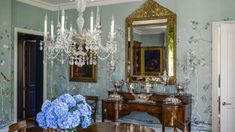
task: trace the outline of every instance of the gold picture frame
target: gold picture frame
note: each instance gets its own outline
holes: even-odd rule
[[[95,82],[97,81],[96,72],[96,65],[85,65],[81,67],[79,67],[75,65],[70,65],[70,81],[79,82]]]
[[[163,73],[163,48],[161,47],[142,47],[141,50],[141,75],[148,76],[153,76],[158,75]]]

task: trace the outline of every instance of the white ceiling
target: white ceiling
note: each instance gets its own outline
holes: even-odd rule
[[[20,2],[21,2],[35,6],[45,9],[53,11],[59,10],[58,9],[59,6],[61,9],[72,9],[76,8],[76,5],[75,0],[16,0]],[[106,5],[122,3],[132,2],[137,1],[144,1],[142,0],[87,0],[87,4],[88,8],[89,6]]]

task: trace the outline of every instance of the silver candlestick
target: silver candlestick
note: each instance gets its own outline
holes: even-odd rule
[[[162,82],[161,82],[164,86],[163,85],[164,89],[163,91],[166,92],[166,85],[167,85],[169,80],[169,76],[167,75],[167,71],[165,69],[162,76],[159,76],[162,78]]]
[[[176,85],[177,93],[179,94],[183,94],[184,92],[185,87],[184,83],[179,83]]]

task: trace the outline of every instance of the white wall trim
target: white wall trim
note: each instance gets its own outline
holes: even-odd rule
[[[36,30],[31,30],[15,27],[14,30],[14,91],[13,96],[14,100],[13,113],[13,121],[16,122],[17,122],[17,48],[18,46],[17,47],[18,41],[18,33],[24,33],[34,35],[38,35],[43,36],[43,32],[35,31]],[[45,63],[43,66],[43,99],[44,101],[47,97],[47,66]]]
[[[31,5],[41,8],[51,11],[55,11],[59,9],[59,7],[62,9],[76,9],[76,2],[70,2],[59,4],[53,4],[49,3],[39,0],[17,0],[17,1]],[[87,7],[91,7],[99,5],[99,6],[115,4],[124,3],[134,2],[139,1],[144,1],[142,0],[102,0],[100,1],[92,1],[94,2],[88,1],[87,3]]]
[[[40,0],[16,0],[16,1],[28,4],[34,6],[44,9],[51,11],[55,11],[58,10],[58,6],[53,5],[42,1]]]
[[[219,83],[220,65],[220,23],[216,22],[211,26],[213,27],[212,30],[212,50],[212,131],[218,132],[219,130],[219,116],[218,118],[219,112],[219,102],[218,102],[220,94],[219,91],[218,83]]]

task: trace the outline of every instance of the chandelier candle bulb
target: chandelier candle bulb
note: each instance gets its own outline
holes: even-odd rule
[[[59,18],[60,20],[60,7],[58,10],[58,14],[57,18],[58,16],[57,20],[58,24],[60,23]]]
[[[65,21],[65,13],[63,9],[62,11],[61,24],[61,33],[64,33]]]
[[[68,30],[68,18],[65,14],[65,11],[64,14],[64,33],[67,28]]]
[[[47,14],[45,15],[44,26],[44,38],[48,37],[47,36]]]
[[[70,24],[70,30],[72,33],[73,29],[72,24]]]
[[[54,28],[53,19],[51,22],[51,39],[54,40]]]
[[[112,16],[111,27],[111,34],[113,37],[114,33],[114,16]]]
[[[99,6],[97,6],[97,10],[96,14],[97,12],[96,17],[96,25],[100,25],[100,17]]]
[[[91,11],[90,22],[90,31],[92,34],[94,27],[95,26],[93,26],[94,24],[94,20],[93,11]]]

